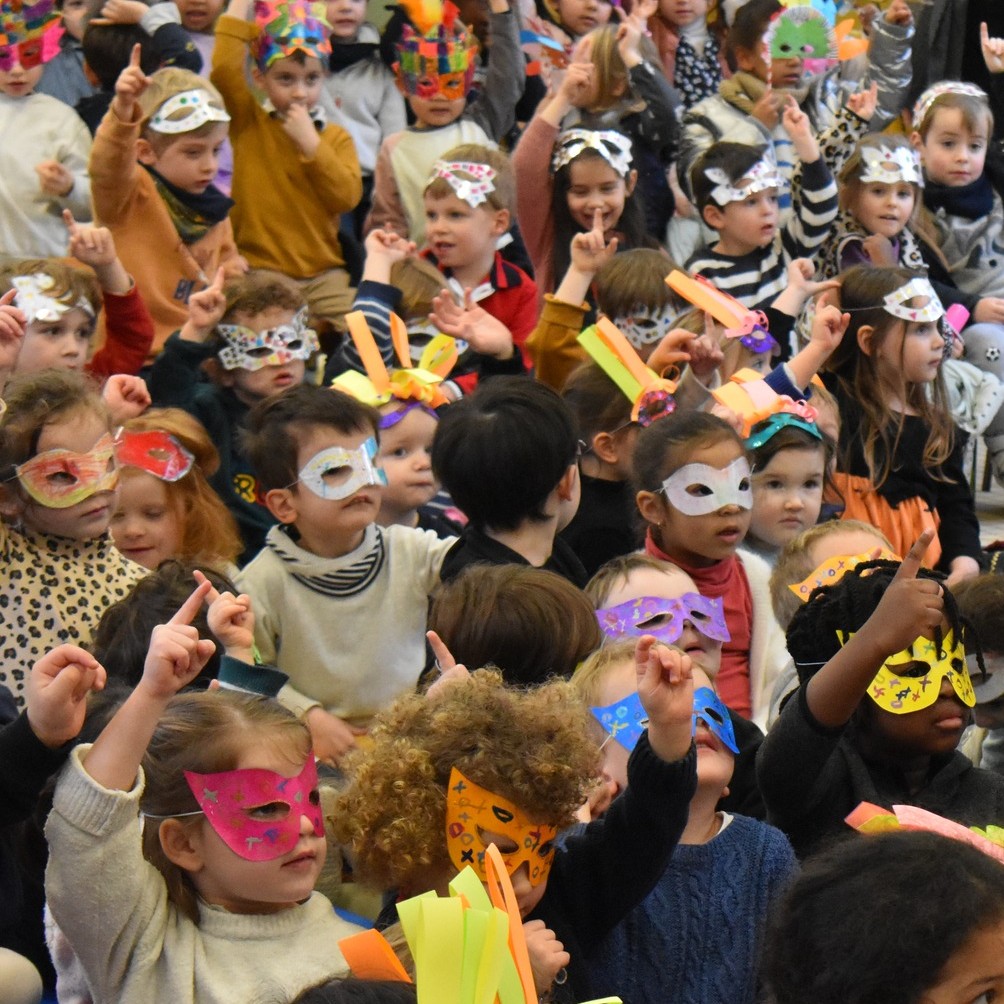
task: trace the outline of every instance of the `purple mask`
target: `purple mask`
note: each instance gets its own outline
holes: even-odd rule
[[[680,637],[687,620],[705,637],[722,642],[730,640],[721,601],[704,597],[696,593],[687,593],[673,599],[642,597],[607,608],[598,609],[596,613],[601,628],[608,637],[650,634],[666,644],[674,644]]]

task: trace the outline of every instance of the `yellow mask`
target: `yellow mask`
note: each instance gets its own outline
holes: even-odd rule
[[[546,879],[553,861],[556,827],[532,823],[521,810],[508,800],[473,783],[454,767],[451,772],[447,796],[446,823],[447,846],[450,859],[458,871],[470,865],[484,883],[488,878],[485,863],[486,843],[483,833],[503,834],[515,843],[516,851],[501,854],[508,874],[513,875],[525,861],[528,866],[530,883],[535,886]]]
[[[832,586],[841,580],[845,574],[863,562],[875,559],[871,552],[865,552],[857,555],[840,555],[827,559],[818,566],[801,582],[790,584],[788,588],[803,602],[807,601],[810,594],[817,587]],[[885,560],[900,561],[899,557],[886,548],[882,548],[876,558]]]
[[[874,678],[867,691],[869,697],[881,708],[895,714],[904,714],[928,708],[938,700],[943,680],[948,678],[960,700],[968,707],[973,707],[976,702],[973,687],[966,664],[963,643],[954,641],[953,634],[950,630],[943,640],[940,658],[935,642],[920,636],[910,647],[889,657]],[[842,647],[854,635],[837,630],[837,635]]]

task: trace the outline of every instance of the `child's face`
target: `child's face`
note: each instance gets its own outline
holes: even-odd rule
[[[158,153],[148,141],[140,140],[137,157],[141,163],[154,169],[167,181],[186,192],[197,195],[202,194],[212,184],[217,172],[220,151],[227,137],[227,124],[218,122],[204,135],[182,134]]]
[[[660,0],[659,7],[659,12],[663,19],[677,27],[686,27],[707,16],[709,4],[709,0]]]
[[[618,224],[623,213],[626,199],[632,194],[636,180],[636,172],[632,171],[625,180],[603,157],[588,156],[576,158],[569,167],[569,187],[567,195],[567,202],[570,215],[579,229],[589,232],[592,228],[596,210],[600,209],[605,234],[611,234]]]
[[[94,319],[80,308],[71,308],[54,321],[36,320],[27,325],[24,339],[14,367],[15,374],[28,374],[51,368],[78,371],[82,370],[87,360],[94,328]]]
[[[232,387],[236,396],[244,403],[252,406],[256,403],[303,382],[305,374],[305,364],[303,360],[293,359],[285,363],[268,365],[256,370],[239,368],[225,372],[222,377],[223,385]],[[256,314],[234,313],[231,319],[232,323],[242,325],[258,333],[290,325],[297,312],[286,308],[275,306]]]
[[[61,13],[63,26],[68,34],[77,41],[81,40],[83,32],[83,22],[89,6],[85,0],[64,0]]]
[[[364,23],[366,15],[366,0],[327,0],[326,7],[326,17],[332,29],[332,38],[338,41],[349,41],[355,39],[360,27]]]
[[[821,508],[824,477],[825,455],[822,446],[818,448],[791,448],[778,451],[763,469],[755,470],[752,475],[753,503],[750,534],[773,549],[779,549],[803,531],[816,523]]]
[[[422,97],[408,94],[406,100],[420,126],[431,128],[438,128],[454,122],[464,111],[467,103],[466,97],[450,98],[440,94],[430,97]]]
[[[424,197],[427,242],[441,269],[461,268],[483,259],[490,260],[494,255],[497,239],[508,229],[509,215],[506,210],[496,210],[485,204],[473,207],[455,195],[434,197],[426,193]]]
[[[976,180],[983,174],[988,143],[988,131],[986,122],[971,132],[965,123],[962,111],[956,108],[941,108],[934,111],[926,136],[922,139],[916,132],[913,140],[920,152],[925,173],[928,179],[936,183],[952,187],[964,186]]]
[[[607,24],[611,18],[612,5],[604,0],[558,0],[557,7],[562,26],[575,38],[582,36],[596,28]]]
[[[767,247],[774,239],[777,232],[779,217],[778,194],[774,187],[749,195],[745,200],[729,203],[723,207],[712,205],[707,206],[704,214],[708,223],[719,232],[720,245],[723,253],[735,255],[747,254],[759,248]]]
[[[16,62],[7,70],[0,70],[0,93],[12,98],[22,98],[31,94],[39,82],[44,68],[42,64],[29,68],[24,68],[20,62]]]
[[[181,18],[181,22],[186,31],[199,32],[210,32],[224,5],[223,0],[177,0],[177,5]]]
[[[699,593],[699,589],[692,578],[680,569],[669,567],[664,571],[645,567],[633,569],[613,587],[603,605],[604,609],[643,597],[669,600],[676,599],[690,593]],[[695,666],[699,667],[712,678],[716,676],[720,667],[722,643],[701,633],[689,618],[684,623],[682,632],[674,644],[690,656]]]
[[[769,63],[764,59],[763,51],[764,47],[761,43],[755,50],[736,49],[736,57],[739,68],[765,82],[769,80],[775,89],[796,89],[801,84],[804,70],[804,60],[800,58],[771,59]]]
[[[854,528],[840,529],[840,524],[834,524],[838,527],[817,540],[809,547],[807,554],[814,570],[830,558],[871,553],[877,548],[884,548],[888,545],[878,534]]]
[[[183,528],[178,509],[172,502],[165,482],[151,474],[134,468],[125,468],[121,475],[118,502],[111,520],[110,531],[117,549],[127,557],[153,571],[160,563],[177,555],[182,541]]]
[[[255,82],[260,86],[279,114],[284,116],[293,105],[309,110],[317,104],[323,83],[323,74],[320,60],[314,57],[307,57],[303,63],[292,57],[283,57],[275,61],[263,72],[256,67],[252,70]]]
[[[853,212],[854,216],[864,229],[870,234],[883,236],[891,240],[897,239],[909,222],[915,205],[915,190],[911,184],[904,182],[889,183],[869,182],[861,185]]]
[[[432,473],[430,455],[437,424],[436,418],[415,406],[397,423],[381,430],[380,447],[377,462],[384,471],[388,482],[382,493],[382,501],[385,508],[403,513],[411,512],[428,503],[436,494],[437,486]],[[400,410],[399,405],[393,405],[390,411]]]
[[[894,329],[887,333],[876,350],[878,369],[883,378],[891,386],[898,386],[900,379],[907,384],[932,382],[936,379],[944,359],[944,338],[936,322],[913,322],[897,321]]]
[[[1001,964],[1001,957],[1004,950],[1004,921],[998,921],[993,924],[975,931],[949,958],[939,974],[937,984],[926,990],[922,999],[925,1004],[988,1004],[1004,996],[1004,968]]]
[[[99,491],[66,508],[51,508],[29,498],[22,512],[22,522],[31,531],[84,541],[101,536],[108,528],[117,498],[117,488]],[[105,419],[88,408],[82,408],[44,426],[39,436],[35,456],[53,450],[68,450],[79,455],[91,452],[102,438],[110,433]],[[58,489],[71,475],[54,471],[47,478]],[[110,461],[113,470],[115,461]]]

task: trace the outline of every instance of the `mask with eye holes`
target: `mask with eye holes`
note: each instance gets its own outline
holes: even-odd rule
[[[751,471],[746,457],[739,457],[724,468],[719,469],[703,463],[685,464],[662,482],[662,489],[668,502],[683,514],[690,516],[708,515],[728,506],[735,506],[742,510],[752,509]]]
[[[306,463],[299,473],[298,480],[320,498],[332,500],[343,500],[364,486],[382,486],[388,484],[384,470],[373,463],[378,450],[376,438],[370,437],[358,448],[350,450],[340,447],[332,447],[318,452]]]
[[[690,622],[702,635],[720,642],[730,641],[730,636],[726,623],[721,600],[704,597],[697,593],[686,593],[677,598],[640,597],[611,607],[598,609],[596,613],[601,628],[608,637],[650,634],[666,644],[674,644],[681,636],[686,622]]]
[[[219,362],[226,370],[243,369],[253,372],[272,365],[284,365],[294,360],[308,360],[313,353],[320,349],[315,331],[307,327],[307,308],[302,308],[293,318],[291,323],[258,332],[246,326],[237,324],[220,324],[215,328],[226,344],[218,353]]]

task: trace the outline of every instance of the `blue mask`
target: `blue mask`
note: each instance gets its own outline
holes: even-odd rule
[[[736,755],[739,751],[731,719],[727,708],[711,688],[701,687],[694,691],[693,729],[696,733],[697,721],[702,721],[717,738]]]
[[[634,692],[622,700],[604,707],[594,707],[590,709],[592,713],[606,733],[629,752],[633,751],[643,731],[647,728],[648,716],[637,693]]]

